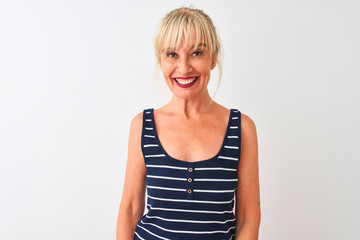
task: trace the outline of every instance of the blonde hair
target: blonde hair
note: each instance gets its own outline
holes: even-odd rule
[[[211,19],[204,11],[190,7],[180,7],[182,8],[175,9],[166,14],[161,20],[156,31],[154,43],[156,57],[155,78],[160,68],[160,58],[164,49],[178,49],[180,45],[183,41],[186,47],[192,46],[194,49],[202,43],[205,43],[210,55],[211,61],[215,58],[217,66],[219,70],[219,80],[213,97],[214,97],[219,87],[222,75],[222,60],[223,52],[220,40],[216,32],[216,29]],[[195,34],[195,42],[191,42],[192,38],[192,34]]]

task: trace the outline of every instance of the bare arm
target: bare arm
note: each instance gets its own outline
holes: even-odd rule
[[[141,112],[131,121],[128,149],[128,156],[127,160],[125,178],[123,191],[118,216],[116,236],[116,240],[133,240],[137,222],[143,215],[145,204],[146,178],[146,170],[144,160],[141,149],[142,114]]]
[[[256,128],[254,123],[251,118],[243,114],[241,116],[241,149],[240,160],[238,168],[238,183],[236,191],[236,209],[235,211],[237,220],[236,233],[236,240],[258,240],[258,234],[261,216],[260,207],[260,192],[259,185],[258,162],[258,148]]]

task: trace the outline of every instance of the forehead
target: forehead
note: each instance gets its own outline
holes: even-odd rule
[[[177,49],[184,48],[189,49],[204,48],[204,47],[208,46],[207,42],[204,36],[200,31],[193,27],[189,28],[182,28],[180,27],[177,29],[168,30],[162,42],[162,50]]]

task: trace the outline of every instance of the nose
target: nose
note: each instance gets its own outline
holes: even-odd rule
[[[190,62],[188,58],[186,57],[181,57],[183,58],[179,58],[177,66],[177,69],[178,73],[184,75],[184,76],[190,72],[191,72],[192,67]]]

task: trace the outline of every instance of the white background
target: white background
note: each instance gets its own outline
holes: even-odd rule
[[[359,185],[360,89],[360,2],[353,0],[324,0],[168,1],[126,1],[112,0],[12,1],[2,0],[0,4],[0,219],[0,239],[13,240],[27,239],[36,240],[115,239],[117,215],[121,197],[126,163],[128,134],[131,119],[145,108],[158,108],[167,102],[166,92],[152,89],[154,60],[153,39],[155,27],[167,12],[177,7],[193,5],[202,9],[211,16],[217,28],[225,50],[223,80],[214,100],[229,108],[236,108],[253,119],[258,131],[261,202],[262,217],[260,229],[260,240],[327,240],[360,239],[359,225],[360,203]],[[210,88],[212,94],[217,80],[215,71]]]

